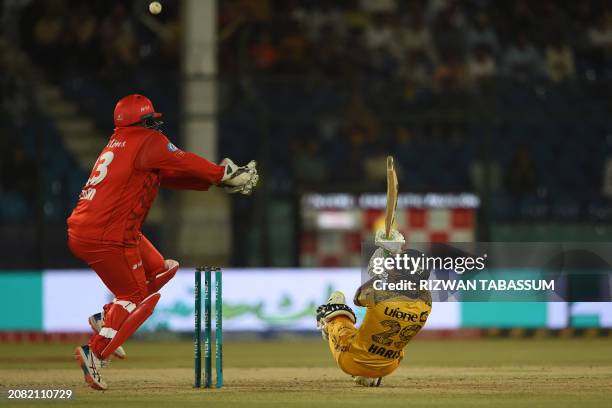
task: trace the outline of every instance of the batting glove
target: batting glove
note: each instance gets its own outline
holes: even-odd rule
[[[390,238],[387,238],[384,228],[376,231],[375,238],[375,245],[386,250],[387,251],[392,254],[398,254],[402,252],[402,248],[405,243],[405,238],[399,231],[395,229],[391,229]]]

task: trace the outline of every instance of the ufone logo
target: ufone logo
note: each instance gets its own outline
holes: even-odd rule
[[[393,308],[385,307],[384,315],[395,318],[399,320],[410,322],[425,322],[428,316],[428,312],[421,312],[420,316],[414,313],[406,312],[403,311],[399,308]]]

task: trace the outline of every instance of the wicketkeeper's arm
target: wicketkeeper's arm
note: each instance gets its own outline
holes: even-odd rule
[[[193,153],[183,151],[174,146],[164,135],[156,131],[152,131],[136,158],[134,165],[137,170],[159,170],[162,185],[174,188],[183,188],[201,190],[206,190],[212,185],[216,185],[220,183],[225,173],[225,167],[213,163]]]
[[[210,188],[211,184],[208,182],[198,178],[185,176],[181,176],[179,173],[166,171],[162,171],[160,174],[160,182],[162,187],[170,189],[187,190],[206,191]]]

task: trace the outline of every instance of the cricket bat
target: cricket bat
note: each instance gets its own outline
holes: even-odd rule
[[[394,223],[398,196],[398,182],[396,172],[394,166],[394,160],[392,156],[387,156],[387,201],[385,215],[385,234],[388,240],[390,237],[391,229]]]

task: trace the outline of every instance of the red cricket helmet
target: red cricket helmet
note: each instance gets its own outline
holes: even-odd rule
[[[132,125],[140,122],[148,118],[158,118],[162,116],[162,114],[155,111],[152,102],[145,96],[137,94],[131,94],[120,99],[116,105],[114,111],[114,123],[116,127],[123,127]]]

